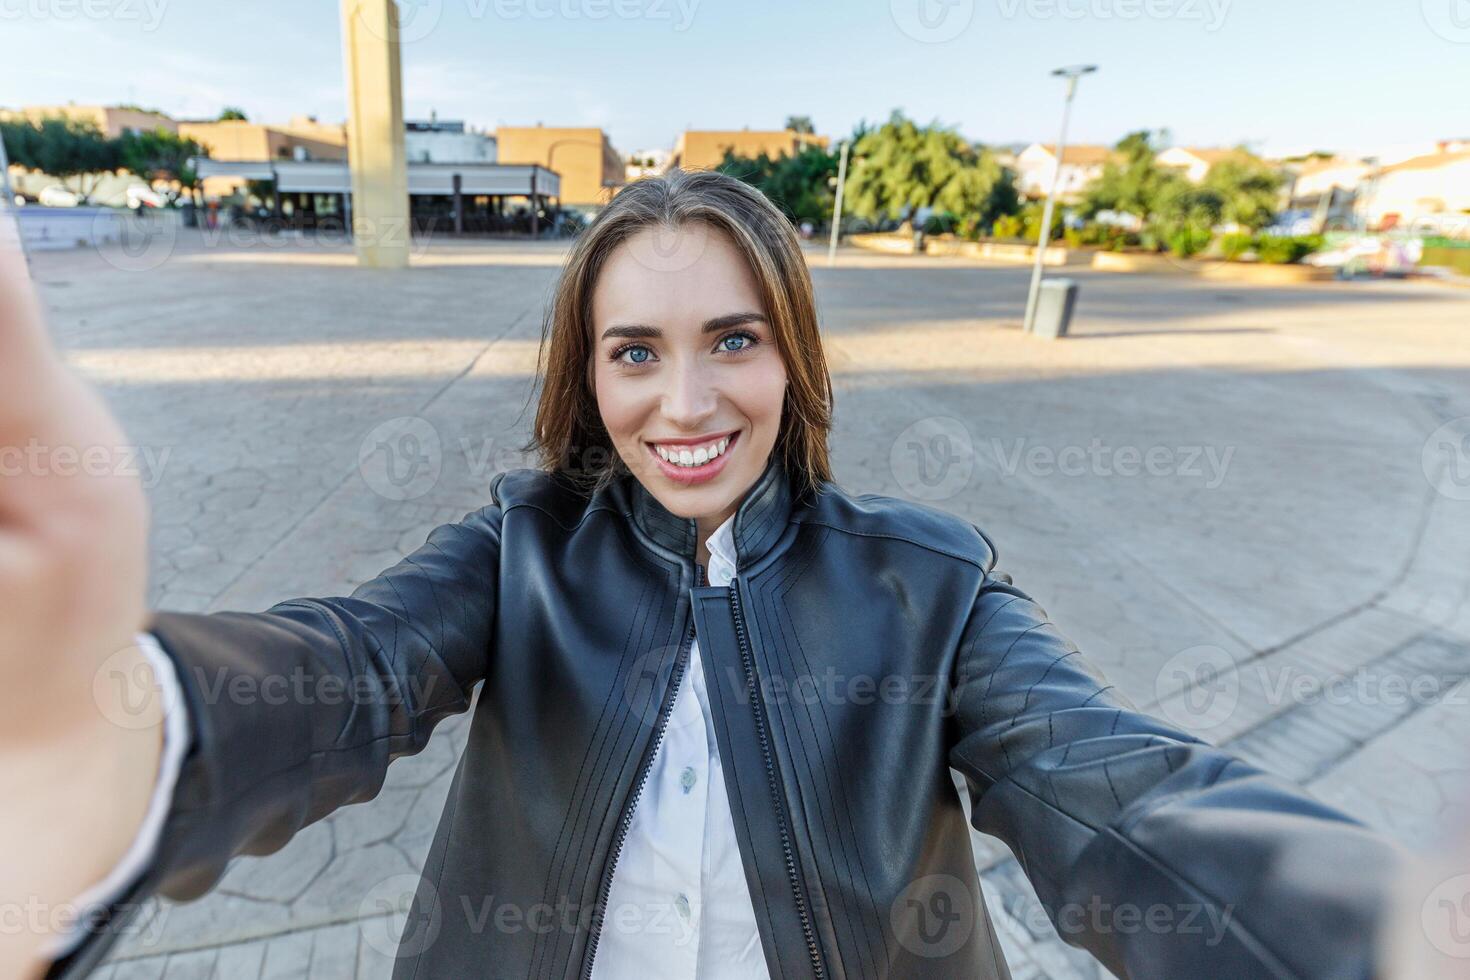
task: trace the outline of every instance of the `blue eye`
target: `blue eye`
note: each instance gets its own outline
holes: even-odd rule
[[[630,344],[618,349],[613,356],[613,360],[623,360],[627,363],[639,365],[646,363],[652,356],[651,350],[646,346],[639,344]]]
[[[719,346],[722,351],[734,353],[739,352],[749,347],[755,342],[755,338],[747,333],[733,333],[721,339]]]

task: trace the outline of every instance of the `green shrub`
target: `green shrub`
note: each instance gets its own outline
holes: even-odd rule
[[[1260,261],[1272,264],[1293,264],[1321,248],[1325,241],[1320,235],[1295,236],[1277,236],[1263,235],[1256,240],[1255,245]]]
[[[1452,270],[1462,275],[1470,275],[1470,248],[1463,243],[1444,240],[1452,243],[1445,245],[1430,245],[1425,247],[1419,265],[1427,267],[1440,267]]]
[[[1245,254],[1251,250],[1254,244],[1253,235],[1242,233],[1235,233],[1222,236],[1220,243],[1220,253],[1225,260],[1232,261],[1238,260]]]
[[[1008,214],[1001,216],[995,220],[992,230],[993,237],[1005,240],[1020,239],[1024,231],[1024,225],[1020,215]]]
[[[1173,228],[1168,232],[1167,239],[1168,250],[1177,257],[1189,257],[1204,251],[1209,245],[1212,239],[1212,234],[1208,229],[1186,225]]]
[[[933,213],[924,222],[922,230],[925,234],[932,235],[948,234],[954,231],[956,223],[954,216],[948,213]]]
[[[1042,219],[1044,215],[1044,202],[1035,202],[1024,207],[1021,213],[1023,227],[1022,236],[1026,242],[1036,242],[1040,236]],[[1061,208],[1054,208],[1049,229],[1048,244],[1063,235],[1064,222]]]

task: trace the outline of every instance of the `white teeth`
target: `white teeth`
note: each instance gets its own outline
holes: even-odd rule
[[[716,442],[705,446],[701,446],[692,450],[688,448],[671,448],[656,444],[654,446],[655,450],[661,458],[674,465],[685,466],[700,466],[722,454],[727,450],[730,441],[729,437],[724,437]]]

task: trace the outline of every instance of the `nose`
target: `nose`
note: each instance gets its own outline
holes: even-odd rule
[[[674,427],[696,433],[714,416],[718,403],[718,393],[711,377],[695,359],[678,364],[673,371],[667,372],[668,386],[662,396],[662,414]]]

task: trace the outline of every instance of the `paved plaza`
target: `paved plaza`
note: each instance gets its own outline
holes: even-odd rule
[[[1426,846],[1465,784],[1470,707],[1470,291],[1407,283],[1325,283],[1282,288],[1084,272],[1073,338],[1046,343],[1018,330],[1029,269],[844,250],[835,269],[810,253],[837,394],[834,468],[847,488],[926,501],[976,522],[997,543],[1001,565],[1132,701],[1285,776],[1409,845]],[[184,236],[163,254],[42,252],[32,262],[57,337],[74,366],[102,388],[127,429],[154,508],[151,603],[172,610],[259,609],[290,596],[343,594],[422,542],[430,529],[482,505],[493,474],[522,464],[541,315],[564,250],[555,244],[451,243],[423,247],[408,272],[360,271],[342,245],[220,243]],[[398,919],[430,842],[464,739],[468,715],[446,721],[423,754],[394,764],[381,795],[312,825],[275,856],[238,859],[215,892],[194,904],[151,903],[99,974],[102,978],[388,978]],[[1016,980],[1106,977],[1087,955],[1060,943],[1005,846],[975,835],[976,857]]]

